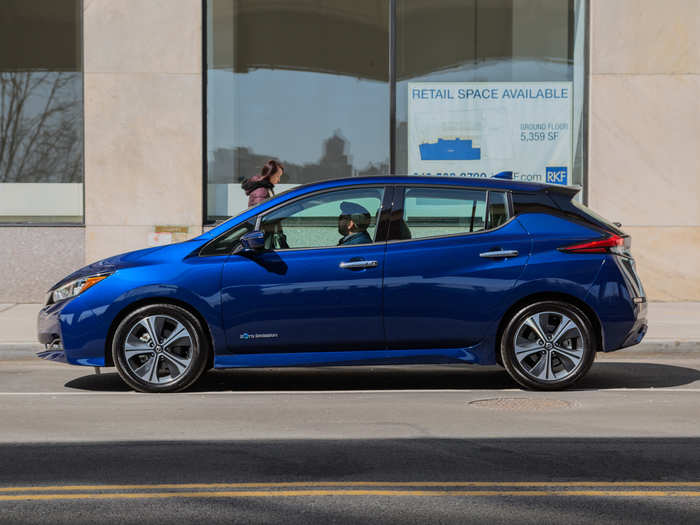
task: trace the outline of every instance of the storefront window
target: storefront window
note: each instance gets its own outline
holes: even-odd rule
[[[207,0],[207,217],[209,221],[232,215],[246,207],[247,200],[240,186],[240,181],[258,173],[268,159],[277,159],[285,166],[285,174],[279,188],[325,179],[389,172],[388,0],[349,2],[345,0],[288,0],[281,2],[262,0]]]
[[[488,177],[503,171],[512,171],[515,179],[560,184],[583,184],[583,97],[584,1],[542,0],[397,0],[396,173]]]
[[[280,160],[286,167],[282,187],[331,178],[369,174],[420,174],[488,177],[503,171],[512,171],[515,179],[562,184],[583,184],[585,169],[585,0],[366,0],[354,2],[343,0],[207,0],[207,222],[244,210],[247,202],[239,181],[256,174],[268,159]]]
[[[0,4],[0,223],[83,223],[83,119],[81,5],[80,0],[3,0]]]

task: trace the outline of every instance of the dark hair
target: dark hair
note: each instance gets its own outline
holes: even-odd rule
[[[284,168],[282,164],[275,160],[268,160],[262,168],[260,175],[264,178],[268,179],[278,171],[278,169],[284,172]]]

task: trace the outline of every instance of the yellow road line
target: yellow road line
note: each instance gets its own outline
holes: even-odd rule
[[[141,490],[173,489],[177,490],[198,489],[240,489],[263,488],[318,487],[559,487],[650,487],[654,488],[669,487],[700,487],[700,481],[664,481],[660,482],[650,481],[630,481],[618,482],[596,481],[546,482],[466,481],[439,482],[433,481],[417,482],[342,481],[328,481],[326,482],[259,482],[237,483],[194,483],[172,484],[115,484],[81,485],[32,486],[16,487],[0,487],[0,493],[17,492],[49,492],[74,491]]]
[[[29,501],[132,499],[198,498],[242,498],[352,496],[423,497],[447,496],[480,497],[510,496],[515,497],[570,496],[609,497],[700,497],[700,491],[634,491],[624,490],[620,491],[592,490],[523,490],[519,491],[503,490],[452,491],[434,490],[342,490],[293,490],[229,491],[163,492],[131,493],[36,494],[26,494],[0,495],[0,501]]]

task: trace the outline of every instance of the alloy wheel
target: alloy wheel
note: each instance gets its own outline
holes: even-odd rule
[[[124,341],[123,350],[124,360],[132,373],[146,383],[160,385],[175,382],[188,372],[192,364],[193,356],[193,344],[192,335],[182,323],[170,316],[161,314],[157,314],[142,318],[130,329]]]
[[[515,356],[523,371],[533,379],[539,382],[554,382],[563,380],[576,373],[582,365],[586,351],[582,328],[576,321],[563,313],[552,311],[544,311],[532,314],[522,321],[516,330],[513,340]]]

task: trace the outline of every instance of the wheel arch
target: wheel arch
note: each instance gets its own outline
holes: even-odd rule
[[[591,323],[594,331],[594,335],[597,347],[596,352],[600,351],[604,348],[603,343],[603,334],[601,322],[594,310],[584,301],[572,295],[560,292],[538,292],[521,298],[510,306],[501,318],[496,334],[495,345],[495,354],[497,362],[502,365],[500,353],[500,346],[503,333],[508,322],[516,312],[520,310],[529,304],[542,301],[553,300],[570,303],[580,309],[586,316]]]
[[[123,319],[132,312],[142,307],[154,304],[170,304],[184,309],[196,317],[202,327],[208,346],[209,351],[207,368],[210,368],[213,363],[214,349],[213,339],[210,326],[206,321],[203,315],[192,305],[184,301],[170,297],[150,297],[138,300],[123,308],[113,319],[108,331],[104,346],[105,366],[114,366],[111,349],[113,337],[117,328]]]

